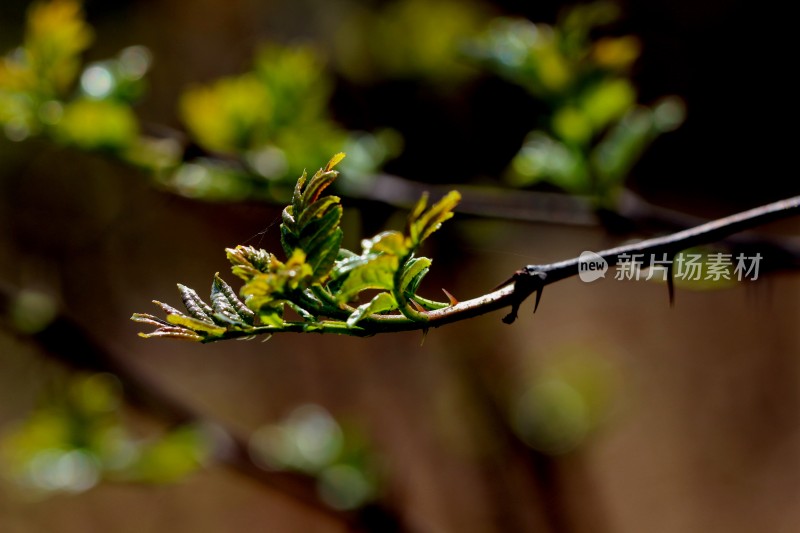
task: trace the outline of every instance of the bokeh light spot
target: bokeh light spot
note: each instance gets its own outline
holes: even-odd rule
[[[91,98],[101,99],[107,97],[113,90],[116,84],[116,80],[111,72],[107,67],[99,65],[95,65],[88,68],[83,72],[80,82],[83,92]]]

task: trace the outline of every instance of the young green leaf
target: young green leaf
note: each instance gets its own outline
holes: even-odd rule
[[[341,280],[354,269],[365,265],[375,258],[375,254],[365,254],[360,256],[355,255],[349,256],[338,261],[335,265],[331,273],[331,279],[341,281]],[[340,288],[341,282],[337,285],[333,283],[328,283],[329,287],[333,285]]]
[[[419,284],[430,268],[431,259],[413,256],[420,244],[450,218],[460,196],[454,191],[429,207],[425,196],[410,213],[406,233],[386,231],[363,241],[361,256],[341,248],[342,232],[340,225],[342,209],[338,196],[322,195],[338,174],[332,169],[345,156],[339,153],[309,179],[304,173],[298,180],[291,204],[284,209],[281,230],[282,245],[289,259],[285,263],[265,250],[240,245],[226,251],[233,273],[245,281],[238,296],[232,288],[216,274],[211,287],[211,305],[206,304],[193,289],[178,285],[188,315],[156,301],[166,315],[166,320],[143,314],[133,315],[133,320],[156,327],[149,336],[177,337],[205,342],[233,337],[242,338],[253,334],[286,331],[323,331],[352,334],[364,334],[358,323],[371,316],[400,309],[391,320],[427,321],[427,311],[445,308],[448,304],[428,300],[416,294]],[[355,308],[350,304],[365,290],[378,291],[369,302]],[[289,308],[302,318],[302,322],[284,318],[284,312]]]
[[[290,300],[309,286],[313,281],[311,268],[305,261],[305,255],[302,250],[296,249],[291,257],[285,264],[273,258],[270,264],[269,271],[265,273],[260,273],[248,280],[242,288],[240,292],[245,299],[245,303],[249,309],[259,313],[264,307],[279,308],[284,300]]]
[[[379,234],[371,239],[366,239],[361,242],[365,252],[380,253],[385,253],[401,257],[405,256],[409,251],[406,239],[399,231],[387,231]]]
[[[233,274],[247,281],[257,274],[268,272],[272,255],[264,250],[248,246],[238,245],[235,249],[226,248],[226,255],[232,266],[232,270]]]
[[[213,316],[217,321],[236,326],[252,326],[255,320],[255,315],[253,311],[248,308],[238,299],[233,290],[225,281],[221,279],[217,273],[214,278],[211,293],[211,300],[213,308]]]
[[[166,318],[167,322],[174,325],[184,327],[199,334],[220,335],[226,331],[224,327],[211,323],[181,314],[169,314]]]
[[[204,339],[202,336],[186,328],[177,326],[172,326],[170,327],[162,327],[150,333],[139,333],[138,335],[143,338],[159,338],[159,337],[200,342]]]
[[[371,301],[358,307],[348,318],[346,323],[349,328],[354,327],[361,320],[369,315],[397,309],[397,302],[391,294],[386,292],[381,292],[374,297]]]
[[[456,191],[451,191],[440,200],[425,211],[427,203],[427,194],[422,197],[409,216],[407,229],[411,250],[415,249],[426,239],[440,227],[442,223],[449,219],[453,216],[453,210],[461,199],[461,195]]]
[[[414,257],[405,263],[399,289],[404,293],[411,295],[415,294],[422,278],[426,275],[432,262],[431,259],[424,257]]]
[[[328,172],[332,170],[339,163],[347,156],[344,152],[339,152],[332,157],[327,164],[324,171]]]
[[[181,284],[178,284],[178,288],[184,305],[191,316],[196,319],[213,324],[212,316],[214,312],[198,295],[194,290]]]
[[[329,274],[336,260],[343,237],[343,233],[339,226],[342,214],[342,207],[337,205],[321,216],[311,220],[303,229],[300,235],[299,248],[305,252],[315,278],[322,281]]]
[[[391,291],[394,286],[394,276],[398,266],[398,257],[386,254],[377,256],[368,262],[353,269],[342,284],[338,296],[339,302],[345,302],[349,301],[362,291],[368,289],[377,289]]]
[[[338,174],[333,168],[345,155],[337,153],[325,167],[317,172],[308,181],[305,174],[299,179],[295,188],[291,206],[287,206],[283,212],[283,222],[281,226],[281,239],[283,248],[287,255],[291,255],[298,248],[306,254],[306,261],[311,267],[314,278],[319,281],[324,281],[329,275],[338,256],[343,234],[339,226],[342,214],[342,209],[339,198],[335,196],[321,196],[323,191],[334,181]]]

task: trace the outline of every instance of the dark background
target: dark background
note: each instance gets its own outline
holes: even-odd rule
[[[109,349],[181,399],[245,434],[280,417],[297,404],[315,402],[365,428],[388,472],[386,499],[412,531],[701,532],[797,531],[800,488],[798,277],[785,273],[718,292],[679,291],[675,309],[670,309],[662,285],[606,280],[589,286],[572,279],[549,288],[534,320],[527,305],[518,324],[508,327],[494,314],[432,332],[421,347],[418,333],[365,339],[288,335],[261,342],[206,345],[138,339],[139,326],[126,320],[133,311],[150,311],[153,297],[176,305],[175,281],[203,289],[217,270],[232,281],[222,249],[242,242],[277,249],[277,230],[258,236],[278,218],[279,207],[256,204],[206,204],[153,190],[144,176],[105,157],[72,151],[39,139],[15,144],[2,138],[0,150],[0,278],[13,285],[45,291]],[[632,1],[623,4],[625,17],[613,31],[639,35],[644,50],[634,76],[644,103],[670,93],[683,97],[689,114],[682,128],[659,139],[634,171],[629,184],[653,202],[712,217],[798,193],[794,159],[796,108],[789,79],[796,64],[789,17],[780,5],[715,0],[704,2]],[[258,42],[318,37],[324,45],[348,3],[151,0],[135,2],[87,2],[86,13],[97,34],[88,59],[104,58],[133,43],[150,46],[155,58],[149,95],[137,110],[142,119],[178,127],[175,103],[185,85],[244,71]],[[482,75],[457,91],[439,91],[419,81],[384,80],[363,86],[341,79],[333,99],[333,113],[347,128],[395,127],[406,137],[406,151],[386,169],[414,180],[449,183],[496,179],[535,122],[538,109],[521,89]],[[86,493],[30,503],[5,484],[0,489],[0,532],[245,531],[338,531],[286,498],[212,466],[179,484],[159,487],[104,484]],[[442,285],[462,300],[486,292],[523,264],[558,260],[617,243],[603,231],[456,218],[427,250],[436,260],[426,291],[435,294]],[[615,403],[605,422],[569,455],[544,458],[518,445],[502,416],[527,383],[574,351],[613,369]],[[42,377],[42,356],[30,345],[4,333],[0,335],[0,425],[20,419],[35,404]],[[20,41],[26,2],[4,1],[0,7],[0,50]],[[562,2],[493,2],[494,12],[552,22]],[[772,235],[797,233],[796,222],[766,228]]]

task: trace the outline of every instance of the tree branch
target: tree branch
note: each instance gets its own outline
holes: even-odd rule
[[[580,256],[551,264],[528,265],[519,270],[492,292],[445,308],[422,313],[424,320],[410,320],[401,315],[373,315],[364,319],[357,326],[349,327],[340,321],[326,321],[316,324],[305,322],[289,322],[280,327],[264,326],[245,333],[232,331],[209,342],[265,333],[302,332],[334,333],[355,336],[369,336],[379,333],[424,330],[483,315],[510,306],[512,311],[503,319],[507,323],[512,323],[516,318],[520,304],[535,292],[537,307],[544,287],[575,275],[579,273]],[[618,264],[621,256],[637,254],[665,254],[670,257],[687,248],[715,242],[733,234],[800,213],[800,195],[732,215],[672,234],[621,246],[595,253],[611,266]]]
[[[645,240],[595,253],[611,266],[618,264],[621,256],[631,256],[635,254],[665,254],[670,257],[685,249],[718,241],[735,233],[800,213],[800,196],[782,200],[722,218],[685,230],[661,237]],[[508,323],[513,322],[521,302],[533,293],[537,293],[537,307],[544,286],[577,275],[579,271],[580,257],[554,263],[539,265],[528,265],[513,275],[500,289],[478,299],[465,302],[461,305],[463,309],[450,308],[442,310],[439,322],[446,323],[470,316],[475,316],[485,309],[493,310],[508,305],[512,306],[511,313],[503,319]],[[668,282],[672,283],[671,276]]]

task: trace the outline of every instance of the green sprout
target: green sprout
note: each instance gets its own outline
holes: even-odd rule
[[[291,204],[284,209],[281,238],[285,261],[265,250],[241,245],[226,251],[234,273],[245,282],[238,295],[218,274],[214,277],[209,304],[202,300],[195,291],[182,285],[178,285],[186,313],[160,302],[155,302],[166,314],[166,320],[147,314],[134,314],[131,320],[156,326],[156,331],[140,334],[144,337],[168,337],[205,342],[259,334],[312,331],[357,335],[370,334],[369,324],[425,324],[428,311],[446,308],[452,304],[425,299],[417,294],[420,283],[430,268],[431,259],[416,254],[423,242],[451,217],[460,197],[459,192],[452,191],[430,207],[424,195],[410,213],[405,231],[386,231],[363,241],[360,255],[341,247],[342,233],[340,226],[342,211],[339,197],[323,194],[339,174],[333,169],[346,155],[339,153],[309,179],[304,173],[297,182]],[[288,320],[286,310],[293,310],[300,320]],[[362,296],[367,290],[373,296],[364,302]]]

